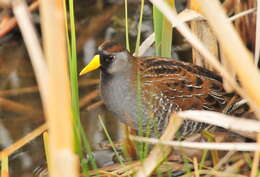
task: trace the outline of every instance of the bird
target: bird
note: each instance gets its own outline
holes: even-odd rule
[[[148,126],[151,132],[162,132],[167,127],[171,114],[179,111],[190,110],[204,110],[220,112],[224,110],[233,115],[240,116],[249,110],[248,105],[233,109],[230,105],[228,111],[226,108],[235,96],[236,100],[241,99],[234,93],[227,93],[223,87],[222,78],[214,72],[207,69],[191,63],[181,61],[176,59],[154,56],[146,56],[136,57],[132,55],[121,45],[114,41],[106,41],[98,47],[97,53],[93,58],[81,71],[80,75],[85,74],[97,69],[101,69],[100,76],[100,83],[101,97],[109,111],[110,111],[122,122],[137,130],[141,128],[146,131]],[[181,136],[184,137],[200,132],[208,126],[207,124],[188,120],[184,120],[179,131]]]

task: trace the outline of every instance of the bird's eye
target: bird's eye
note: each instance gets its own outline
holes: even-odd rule
[[[114,56],[112,55],[110,55],[109,58],[110,60],[114,60]]]
[[[106,55],[104,58],[104,59],[106,63],[110,63],[113,62],[114,58],[114,55]]]

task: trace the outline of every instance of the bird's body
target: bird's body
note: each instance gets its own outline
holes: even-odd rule
[[[99,47],[101,71],[101,95],[108,109],[116,115],[120,120],[136,129],[142,124],[142,127],[151,126],[148,128],[155,128],[160,132],[166,127],[171,114],[181,110],[189,110],[193,109],[200,110],[207,110],[221,112],[226,107],[232,96],[229,94],[225,93],[222,83],[221,77],[214,73],[208,70],[190,63],[183,62],[173,59],[158,57],[136,57],[132,56],[119,45],[113,42],[105,42]],[[181,135],[185,136],[203,129],[206,124],[190,121],[185,121],[181,128]]]

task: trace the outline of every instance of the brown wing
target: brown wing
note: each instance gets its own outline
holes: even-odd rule
[[[172,59],[153,57],[144,57],[140,62],[138,66],[140,71],[143,89],[142,89],[146,99],[153,100],[153,104],[164,106],[173,105],[176,111],[181,110],[188,110],[192,109],[201,110],[208,110],[221,112],[225,107],[230,97],[227,97],[225,92],[222,86],[222,82],[220,77],[214,73],[208,70],[198,66],[188,63],[181,62],[176,60]]]

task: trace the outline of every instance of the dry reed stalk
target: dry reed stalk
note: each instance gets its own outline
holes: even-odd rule
[[[29,94],[36,93],[40,90],[38,90],[38,86],[32,86],[30,87],[19,88],[4,90],[0,90],[0,96],[2,97],[15,96],[25,94]],[[84,79],[79,81],[79,86],[80,88],[83,87],[95,85],[99,84],[99,79]]]
[[[239,94],[245,98],[247,98],[254,108],[258,108],[257,107],[252,99],[248,97],[248,96],[241,88],[237,83],[230,75],[228,72],[208,50],[203,45],[190,31],[186,24],[185,24],[177,18],[177,16],[175,12],[169,7],[163,1],[159,3],[158,1],[154,0],[149,0],[159,9],[160,9],[163,14],[167,16],[167,17],[171,22],[173,26],[174,24],[179,31],[192,45],[196,49],[201,52],[201,53],[208,61],[229,83]]]
[[[254,133],[260,132],[260,121],[243,118],[241,118],[230,116],[224,114],[211,111],[190,110],[189,110],[185,111],[178,112],[178,116],[179,116],[184,119],[188,119],[190,120],[202,122],[213,125],[222,127],[226,129],[233,130],[245,131],[252,132],[256,132]]]
[[[235,21],[235,20],[248,15],[251,14],[255,13],[256,12],[256,8],[252,8],[248,9],[244,11],[242,11],[234,15],[229,18],[230,21]]]
[[[214,166],[214,170],[217,170],[221,168],[221,166],[222,166],[230,160],[231,156],[233,156],[235,152],[236,151],[231,151],[227,152],[227,154],[221,159],[219,160],[221,161],[217,162],[219,163]]]
[[[201,9],[207,18],[221,45],[223,50],[224,50],[227,57],[226,58],[236,73],[240,81],[248,96],[251,100],[249,103],[254,110],[258,118],[260,119],[260,93],[259,95],[260,85],[257,83],[260,83],[260,75],[259,71],[253,62],[253,58],[250,52],[246,49],[231,23],[228,21],[226,16],[218,1],[214,0],[215,1],[203,0],[197,0],[198,3]],[[251,176],[255,176],[257,170],[259,166],[259,158],[260,152],[259,148],[255,153],[253,167],[251,172]],[[258,144],[260,144],[260,133],[258,133]],[[246,31],[242,37],[247,39]],[[218,13],[218,16],[214,15]],[[252,100],[255,103],[252,104]]]
[[[228,60],[225,59],[225,54],[222,48],[220,46],[220,56],[222,65],[228,70],[231,76],[235,79],[235,73],[230,64],[228,61]],[[226,91],[229,92],[233,92],[234,90],[224,78],[223,83],[223,85]]]
[[[150,176],[155,169],[165,160],[170,153],[172,149],[171,147],[159,145],[156,145],[150,152],[148,156],[144,161],[137,172],[136,171],[135,177],[146,177]],[[167,140],[171,140],[174,138],[175,134],[178,130],[181,125],[182,121],[176,114],[173,114],[170,119],[169,123],[163,134],[160,138],[161,141]]]
[[[200,174],[203,175],[215,176],[220,177],[247,177],[249,176],[236,174],[234,173],[222,172],[210,169],[211,170],[200,170]],[[186,177],[188,177],[188,175],[183,176]]]
[[[118,166],[113,170],[112,171],[117,174],[121,174],[125,173],[125,172],[130,170],[134,168],[136,168],[141,165],[140,161],[135,161],[128,164],[123,165],[125,166],[120,165],[116,165]],[[106,168],[100,168],[103,169],[108,169]]]
[[[130,136],[131,139],[135,141],[142,142],[146,142],[146,143],[162,145],[171,146],[176,148],[177,147],[189,148],[198,149],[220,150],[231,151],[229,150],[236,151],[255,151],[260,148],[260,146],[256,143],[213,143],[201,142],[197,142],[177,141],[172,141],[162,140],[154,138],[141,137],[135,136]]]
[[[259,148],[260,149],[259,147],[258,151],[255,152],[254,155],[253,161],[252,168],[251,172],[250,177],[256,177],[258,169],[259,169],[260,154],[260,152]],[[260,146],[260,133],[258,133],[257,140],[257,144]]]
[[[254,51],[255,47],[256,35],[256,14],[250,14],[250,15],[240,18],[234,22],[236,29],[239,33],[242,40],[245,45],[246,46],[252,51]],[[256,8],[256,1],[258,0],[245,0],[247,1],[236,0],[234,6],[233,5],[234,13],[236,14],[247,9],[254,8]]]
[[[49,129],[49,153],[50,167],[49,171],[50,177],[75,177],[79,176],[78,164],[78,160],[73,148],[73,134],[71,104],[71,99],[68,72],[68,65],[66,43],[64,9],[63,0],[41,0],[40,3],[41,17],[41,21],[43,36],[43,41],[49,72],[49,87],[47,87],[49,92],[47,102],[49,106],[47,112],[47,122]]]
[[[32,86],[32,87],[16,88],[15,89],[3,90],[0,91],[0,95],[1,97],[14,96],[22,94],[25,94],[38,92],[38,87],[36,86]]]
[[[260,95],[258,94],[260,89],[260,85],[256,83],[260,83],[260,74],[256,67],[255,67],[253,63],[253,59],[251,54],[245,47],[243,43],[232,25],[229,21],[220,5],[218,1],[214,0],[215,1],[203,0],[197,0],[197,2],[203,12],[207,18],[212,29],[215,33],[226,56],[226,58],[238,76],[239,80],[240,80],[242,85],[247,92],[247,94],[250,98],[252,100],[256,103],[257,107],[253,107],[256,112],[259,112],[260,104]],[[215,15],[217,12],[218,16]]]
[[[193,20],[190,24],[191,24],[191,30],[201,41],[216,58],[219,59],[218,48],[218,44],[215,36],[209,26],[205,20],[196,20],[198,21]],[[212,66],[208,63],[206,61],[203,57],[198,51],[193,48],[192,49],[192,59],[194,64],[201,66],[210,70],[213,70]],[[190,3],[190,8],[195,11],[197,11],[199,12],[197,5],[194,0],[191,0]]]
[[[16,27],[17,23],[17,19],[15,17],[11,17],[13,18],[8,19],[4,24],[0,25],[0,38],[3,37],[13,29]],[[33,2],[32,3],[29,7],[29,9],[31,12],[37,9],[38,9],[39,5],[39,1],[38,0]],[[5,0],[8,1],[10,0]]]
[[[193,158],[193,163],[194,169],[195,177],[200,177],[199,169],[198,166],[198,162],[196,157]]]
[[[255,48],[255,53],[254,58],[256,66],[258,65],[260,54],[260,39],[259,41],[260,37],[260,9],[259,11],[260,7],[260,0],[257,0],[257,7],[258,11],[257,9],[256,20],[256,33]]]
[[[203,19],[201,15],[200,14],[195,12],[195,11],[187,9],[183,10],[180,14],[179,12],[178,17],[181,21],[186,22],[194,20],[199,20]],[[145,52],[148,48],[149,49],[154,42],[155,40],[155,33],[153,33],[143,41],[139,48],[139,53],[141,57]],[[173,29],[175,26],[173,23],[172,25]]]
[[[96,109],[104,104],[104,102],[102,101],[98,101],[90,105],[85,109],[88,111],[90,111]]]
[[[82,108],[83,107],[94,99],[100,94],[100,90],[98,89],[97,89],[93,91],[89,93],[88,93],[80,99],[79,104],[80,108]]]
[[[114,164],[110,166],[102,167],[104,168],[99,168],[98,171],[99,175],[102,176],[105,174],[109,176],[115,176],[126,177],[132,175],[137,169],[139,165],[140,167],[140,161],[133,161],[131,162],[125,162],[123,166],[120,164]],[[97,170],[93,170],[88,173],[92,176],[97,176]]]
[[[235,152],[236,151],[230,151],[228,152],[227,153],[221,160],[220,158],[220,162],[219,160],[218,164],[215,165],[213,169],[213,170],[217,170],[216,171],[220,169],[224,164],[228,163],[232,155],[233,156]],[[207,175],[204,177],[211,177],[211,175]]]
[[[47,100],[48,90],[44,88],[48,87],[48,71],[47,66],[44,60],[44,58],[39,40],[31,20],[31,17],[26,4],[23,0],[13,0],[12,3],[14,14],[18,23],[20,29],[24,39],[33,67],[38,83],[39,88],[41,92],[41,95],[43,99],[43,104],[45,108],[45,100]]]
[[[43,117],[42,112],[30,107],[20,103],[16,102],[13,101],[5,98],[0,98],[0,104],[1,110],[10,111],[17,113],[18,113],[31,117]]]
[[[241,159],[239,160],[230,166],[225,169],[224,172],[231,173],[238,173],[239,171],[245,163],[245,160],[243,159]]]
[[[73,153],[72,142],[72,128],[70,108],[68,95],[69,91],[68,85],[64,84],[66,81],[67,72],[63,70],[68,67],[63,63],[67,63],[65,55],[67,50],[56,50],[53,52],[57,54],[64,53],[60,55],[55,55],[55,57],[50,60],[50,66],[49,66],[51,77],[50,76],[45,62],[44,61],[39,42],[28,13],[26,5],[24,1],[12,1],[15,17],[16,15],[18,23],[21,30],[34,68],[43,100],[43,104],[45,109],[48,120],[48,127],[50,127],[50,149],[51,165],[50,172],[51,176],[77,176],[77,166],[76,159]],[[53,39],[59,38],[52,43],[56,44],[53,49],[60,49],[60,41],[64,38],[65,34],[58,30],[60,28],[54,28],[60,32],[54,34]],[[57,9],[52,9],[50,20],[54,20],[56,22],[49,26],[55,26],[65,21],[59,19],[63,13],[61,9],[58,19],[55,13]],[[51,58],[53,53],[46,52],[46,57]],[[49,46],[46,45],[46,51],[49,51]],[[53,67],[53,63],[58,61]],[[53,71],[55,67],[57,72]],[[44,13],[45,8],[42,8]],[[53,3],[52,0],[49,4]],[[46,33],[44,35],[49,36]],[[65,38],[64,40],[61,42],[65,42]],[[56,3],[52,8],[55,7]]]
[[[155,40],[155,33],[153,33],[144,40],[146,41],[143,41],[139,48],[139,54],[140,56],[144,55],[144,54],[151,46],[154,42]]]
[[[14,143],[0,152],[0,159],[4,156],[8,156],[10,155],[20,148],[28,143],[40,135],[45,131],[47,130],[47,125],[46,123],[42,125],[31,132],[29,133],[25,136]]]
[[[191,21],[191,29],[195,35],[199,38],[204,45],[207,46],[208,50],[218,59],[219,58],[218,53],[218,46],[216,38],[211,30],[208,25],[206,21],[202,20],[200,21]],[[192,55],[193,63],[197,65],[201,66],[210,70],[213,70],[212,66],[208,63],[206,61],[202,55],[196,50],[193,47],[192,50]]]
[[[138,169],[141,164],[141,162],[139,161],[133,161],[129,162],[125,162],[125,164],[126,165],[122,166],[119,164],[115,164],[108,166],[100,168],[99,169],[99,173],[101,177],[103,174],[108,174],[109,171],[110,173],[110,177],[111,175],[113,176],[128,177],[134,174]],[[183,164],[182,164],[175,162],[169,162],[167,161],[162,164],[160,168],[161,172],[168,172],[169,170],[176,171],[184,169]],[[95,170],[91,171],[90,170],[90,175],[93,176],[97,175],[97,171]]]
[[[189,9],[185,9],[177,15],[179,19],[180,20],[184,22],[195,21],[199,21],[205,19],[202,15],[194,11]],[[147,49],[151,47],[151,46],[154,42],[154,33],[153,33],[145,39],[141,45],[139,49],[140,51],[140,55],[143,55]],[[237,19],[252,13],[256,12],[256,9],[254,8],[244,11],[239,13],[229,18],[230,21],[233,21]],[[173,28],[176,27],[173,23],[172,26]]]

